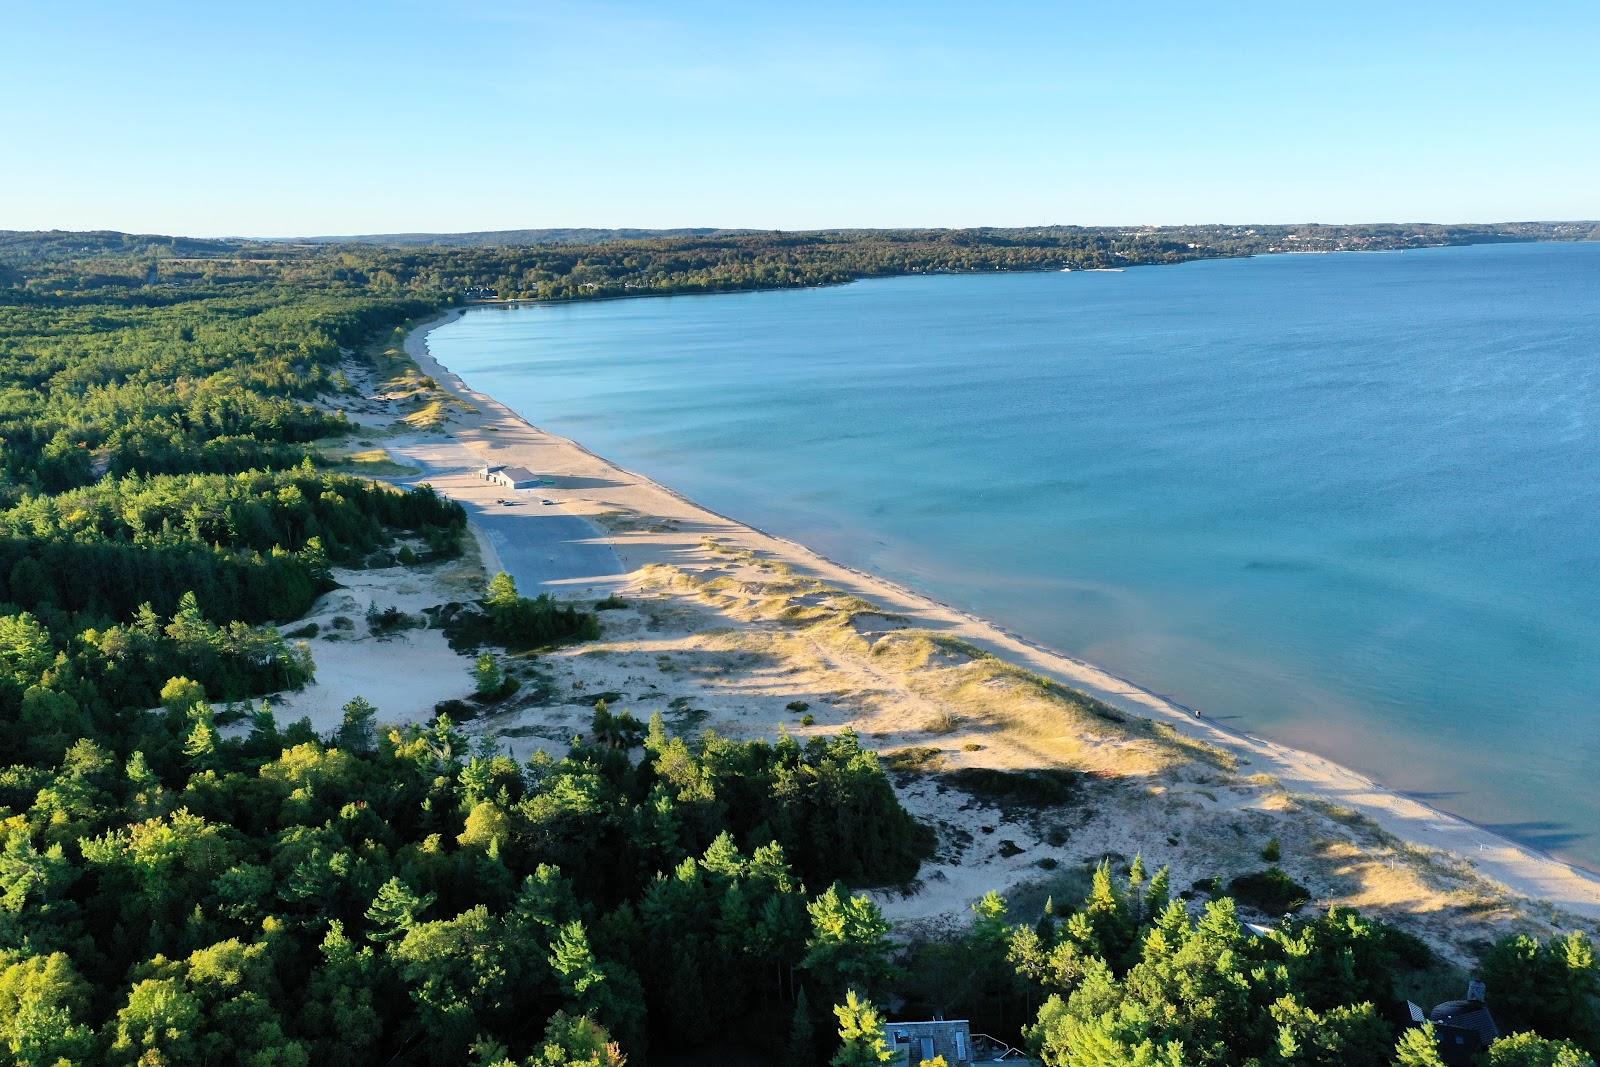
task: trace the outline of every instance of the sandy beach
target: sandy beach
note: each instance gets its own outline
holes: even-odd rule
[[[672,725],[746,737],[832,732],[849,725],[884,754],[908,808],[940,829],[941,847],[913,891],[882,896],[889,916],[905,923],[963,922],[969,903],[990,888],[1020,894],[1068,890],[1085,863],[1107,854],[1171,866],[1175,888],[1261,869],[1264,844],[1280,839],[1285,870],[1310,889],[1315,905],[1352,904],[1408,924],[1448,951],[1507,928],[1568,929],[1600,919],[1600,878],[1399,794],[1328,760],[1229,729],[1132,683],[880,578],[841,566],[799,545],[737,522],[530,424],[500,403],[468,387],[428,353],[427,334],[463,313],[454,311],[409,332],[404,347],[417,370],[402,384],[369,376],[341,409],[364,427],[363,441],[412,471],[394,480],[428,482],[469,508],[484,566],[511,572],[523,590],[592,600],[615,592],[629,606],[602,613],[603,639],[542,656],[527,667],[544,697],[513,704],[473,723],[518,754],[556,746],[583,727],[597,695],[642,717],[660,711]],[[438,636],[422,630],[386,643],[312,640],[319,667],[317,691],[289,701],[315,704],[320,718],[359,689],[391,721],[416,719],[466,684],[466,659],[427,642]],[[998,804],[952,786],[951,772],[965,768],[1066,768],[1082,773],[1073,803],[1060,810]],[[475,471],[487,462],[525,466],[542,477],[540,489],[516,494],[484,482]],[[381,584],[350,590],[342,610],[386,601]],[[426,574],[402,594],[409,611],[429,600]],[[460,598],[457,575],[433,599]],[[324,619],[341,610],[331,602],[317,608]]]

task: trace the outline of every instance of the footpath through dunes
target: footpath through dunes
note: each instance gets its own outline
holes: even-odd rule
[[[518,751],[569,739],[598,695],[643,717],[659,710],[672,724],[749,737],[855,728],[885,755],[908,807],[940,831],[940,849],[911,893],[885,895],[887,911],[905,921],[964,921],[968,904],[987,889],[1067,893],[1088,859],[1141,852],[1148,865],[1171,864],[1175,886],[1204,893],[1268,866],[1262,855],[1277,838],[1283,868],[1319,907],[1342,902],[1406,923],[1448,949],[1510,926],[1566,928],[1600,917],[1600,879],[1395,793],[1327,760],[1231,731],[1138,686],[874,576],[850,570],[794,544],[715,514],[562,438],[540,431],[492,398],[472,390],[429,355],[426,334],[459,316],[455,311],[411,331],[405,345],[419,372],[442,386],[425,427],[396,421],[405,405],[381,405],[360,416],[375,431],[397,425],[384,443],[391,454],[473,510],[489,567],[510,570],[524,591],[593,599],[619,593],[627,606],[604,612],[604,638],[543,657],[544,693],[485,724]],[[473,474],[488,462],[525,466],[544,480],[531,494],[499,491]],[[508,508],[494,500],[515,495],[524,501]]]

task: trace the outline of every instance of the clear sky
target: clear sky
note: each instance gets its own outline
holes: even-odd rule
[[[1,228],[100,228],[198,235],[291,235],[572,226],[816,227],[1595,218],[1600,215],[1600,3],[1360,2],[1165,3],[1154,0],[872,3],[659,0],[655,3],[299,0],[196,3],[0,0]]]

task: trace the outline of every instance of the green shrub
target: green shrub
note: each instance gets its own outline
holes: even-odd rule
[[[1296,911],[1309,902],[1309,890],[1297,883],[1279,867],[1274,866],[1264,870],[1239,876],[1228,883],[1228,893],[1241,903],[1269,914],[1281,914]]]
[[[416,627],[419,621],[394,606],[380,609],[374,604],[368,611],[366,618],[369,630],[376,634],[386,634]]]
[[[458,699],[449,699],[435,704],[434,710],[437,717],[446,717],[457,722],[470,720],[478,715],[478,710],[468,703]]]
[[[1078,772],[1057,768],[1046,768],[1012,771],[989,768],[964,768],[944,775],[945,780],[951,785],[978,798],[1020,806],[1039,808],[1059,806],[1070,802],[1074,798],[1079,777]]]
[[[891,771],[903,772],[924,771],[934,769],[943,764],[942,754],[939,749],[926,746],[917,746],[882,755],[882,762]]]

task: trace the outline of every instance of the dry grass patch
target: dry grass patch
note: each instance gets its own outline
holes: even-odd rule
[[[336,461],[335,469],[362,476],[375,478],[416,476],[422,472],[420,468],[394,461],[389,452],[381,448],[372,448],[342,455],[334,454],[328,457]]]

